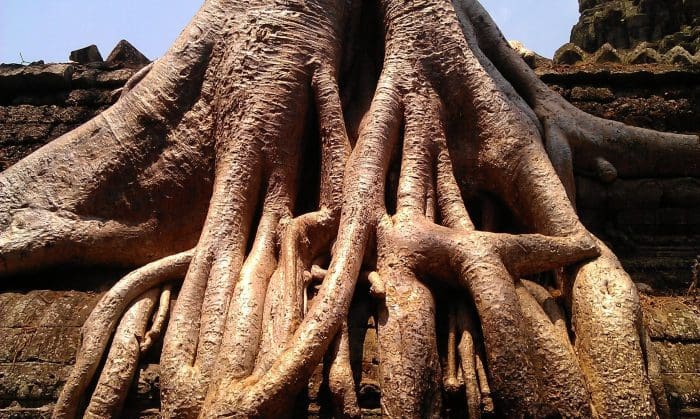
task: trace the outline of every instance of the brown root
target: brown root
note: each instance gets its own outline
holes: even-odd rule
[[[141,355],[146,354],[152,347],[157,340],[161,337],[166,320],[167,320],[170,309],[172,286],[171,284],[165,284],[161,290],[158,304],[158,308],[149,330],[145,334],[140,344],[140,349]]]
[[[595,411],[600,415],[649,417],[655,414],[654,402],[642,352],[642,345],[638,331],[638,323],[641,318],[637,291],[633,283],[614,256],[603,244],[599,243],[602,253],[601,257],[585,264],[578,269],[573,287],[572,326],[576,334],[575,347],[580,365],[585,375]],[[614,342],[609,336],[615,336]]]
[[[138,298],[127,310],[117,328],[108,354],[97,384],[84,415],[87,418],[96,418],[115,417],[119,416],[138,365],[139,357],[141,350],[140,344],[143,340],[150,315],[155,305],[158,294],[158,289],[151,289]]]
[[[456,313],[458,326],[461,336],[458,346],[458,350],[460,359],[460,366],[465,386],[468,414],[470,419],[477,419],[481,417],[482,407],[482,397],[490,397],[490,392],[485,374],[481,379],[485,381],[481,387],[484,388],[486,394],[482,394],[479,382],[479,375],[477,367],[477,361],[478,353],[476,349],[475,336],[476,326],[471,314],[466,306],[463,302],[459,302]],[[484,400],[485,405],[489,403],[489,400]],[[491,411],[494,411],[491,405]]]
[[[76,362],[62,390],[53,412],[53,418],[71,418],[75,416],[80,406],[84,391],[90,383],[100,361],[109,340],[128,304],[141,294],[162,283],[183,276],[192,258],[192,251],[188,251],[153,262],[131,273],[118,282],[112,289],[105,294],[87,319],[83,327],[82,342],[76,358]]]
[[[521,309],[530,330],[532,349],[530,353],[535,369],[535,379],[539,380],[539,386],[542,392],[544,407],[540,414],[544,416],[556,414],[565,417],[589,417],[593,415],[590,406],[590,397],[587,390],[584,377],[569,343],[562,340],[554,325],[536,300],[522,284],[518,284],[516,288]]]
[[[522,284],[542,308],[549,319],[554,326],[556,333],[562,344],[568,347],[573,354],[574,351],[569,335],[567,323],[566,319],[562,310],[549,291],[540,285],[532,281],[521,279]]]
[[[385,281],[387,292],[384,305],[379,311],[378,330],[380,353],[382,400],[382,409],[389,417],[439,417],[441,410],[441,387],[442,381],[435,334],[435,303],[430,290],[409,274],[380,268],[380,274]]]
[[[328,374],[328,386],[333,399],[334,409],[334,417],[347,419],[352,418],[358,418],[362,417],[360,408],[357,401],[356,387],[350,362],[350,353],[348,327],[346,322],[344,322],[333,346],[330,351],[331,359]]]

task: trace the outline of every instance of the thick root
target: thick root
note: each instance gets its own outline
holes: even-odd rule
[[[590,398],[582,372],[569,343],[563,341],[555,326],[536,300],[522,284],[518,284],[516,288],[522,313],[525,317],[529,327],[532,346],[530,354],[543,396],[543,407],[541,411],[541,415],[559,415],[563,417],[590,417],[592,413],[590,406]]]
[[[118,282],[112,289],[105,294],[87,319],[83,327],[82,342],[76,358],[76,362],[62,390],[53,412],[53,418],[71,418],[75,416],[80,406],[85,390],[90,383],[97,368],[109,340],[128,304],[141,294],[155,287],[164,282],[183,277],[192,258],[193,251],[188,251],[153,262],[131,273]]]
[[[603,253],[598,259],[579,267],[573,287],[572,322],[576,337],[575,347],[591,396],[594,410],[597,414],[612,417],[652,417],[656,415],[655,405],[642,353],[642,343],[638,332],[641,320],[637,290],[614,256],[603,244],[599,243]]]
[[[158,296],[158,289],[152,289],[143,294],[125,313],[117,329],[99,379],[84,415],[85,418],[102,418],[119,416],[138,365],[141,349],[140,345],[144,338],[149,318],[154,307]]]
[[[158,308],[149,330],[145,334],[140,344],[140,349],[141,355],[146,354],[158,340],[161,336],[167,319],[169,314],[170,309],[172,286],[171,284],[165,284],[161,290],[158,304]]]
[[[398,137],[398,112],[395,87],[390,83],[380,83],[370,113],[370,118],[364,126],[356,148],[346,168],[344,192],[346,196],[341,213],[340,226],[333,257],[326,277],[309,311],[281,352],[267,369],[244,380],[231,382],[226,392],[221,392],[215,403],[208,404],[202,413],[203,417],[220,416],[246,417],[264,415],[279,415],[289,410],[290,397],[282,396],[297,394],[325,353],[339,329],[342,319],[346,316],[360,269],[365,247],[370,236],[373,223],[366,220],[378,217],[378,208],[393,145]],[[303,268],[299,273],[303,284]]]
[[[574,352],[572,344],[569,335],[566,317],[550,292],[540,285],[532,281],[521,279],[522,284],[542,308],[556,330],[556,334],[563,345],[569,348],[570,352]]]
[[[330,366],[327,377],[328,381],[328,386],[333,400],[334,410],[334,417],[343,419],[358,418],[362,417],[360,408],[358,404],[356,388],[350,361],[350,346],[348,328],[346,321],[342,326],[330,353]]]
[[[440,417],[442,404],[441,395],[442,380],[435,333],[435,303],[431,291],[421,283],[412,275],[380,267],[380,274],[386,285],[385,305],[379,310],[378,329],[380,356],[382,399],[382,412],[390,417]]]

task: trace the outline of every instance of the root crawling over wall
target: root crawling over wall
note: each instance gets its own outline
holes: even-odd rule
[[[164,417],[276,417],[288,415],[316,366],[323,361],[337,417],[359,417],[348,344],[347,317],[358,280],[368,280],[378,306],[382,409],[390,417],[441,416],[446,393],[464,392],[470,418],[492,408],[505,416],[650,417],[663,412],[663,388],[650,384],[648,360],[636,289],[610,250],[583,227],[575,213],[573,173],[590,173],[605,182],[648,175],[700,176],[700,142],[697,137],[653,132],[599,119],[577,110],[543,85],[505,40],[477,1],[261,1],[208,0],[167,54],[137,76],[112,108],[0,174],[0,273],[5,277],[38,267],[71,263],[140,266],[108,292],[86,323],[76,366],[55,408],[54,417],[95,416],[117,415],[140,355],[165,328],[161,362],[161,411]],[[82,399],[104,356],[108,357],[90,401]],[[166,328],[171,281],[183,279]],[[441,342],[439,304],[445,306],[447,342]],[[308,287],[320,282],[318,293],[309,299]]]

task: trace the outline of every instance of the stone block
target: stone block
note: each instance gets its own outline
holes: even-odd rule
[[[96,45],[93,44],[83,48],[71,51],[69,58],[72,61],[81,64],[85,64],[98,62],[102,62],[103,59]]]
[[[651,339],[656,340],[686,341],[693,342],[700,342],[700,307],[695,300],[691,297],[684,298],[680,297],[656,297],[652,299],[641,299],[644,313],[644,320],[647,325]]]
[[[657,355],[661,366],[661,371],[665,373],[693,373],[700,374],[700,341],[694,343],[690,342],[654,341],[652,344]]]
[[[579,63],[583,61],[586,55],[584,51],[576,45],[572,43],[567,43],[558,49],[555,53],[553,59],[554,64],[569,65],[573,65]]]
[[[128,67],[141,68],[151,61],[126,40],[121,40],[115,47],[109,55],[106,61],[109,65]]]
[[[68,64],[50,64],[48,65],[26,66],[0,65],[0,98],[26,91],[37,92],[45,92],[51,90],[55,90],[70,89],[71,77],[75,69],[74,65]]]
[[[29,400],[54,400],[58,397],[60,389],[65,382],[65,380],[70,371],[70,367],[65,365],[46,363],[0,363],[0,399],[20,401]]]
[[[80,340],[80,328],[76,327],[37,327],[30,340],[20,353],[17,360],[23,362],[42,362],[62,364],[70,364],[75,362],[75,356]]]
[[[577,86],[572,89],[570,94],[571,100],[576,101],[587,101],[600,102],[605,103],[614,100],[615,96],[613,92],[609,88],[591,87],[587,87]]]
[[[0,327],[28,327],[35,326],[42,317],[46,309],[55,297],[56,293],[52,291],[32,291],[25,294],[16,294],[16,299],[9,301],[4,304],[0,313]]]

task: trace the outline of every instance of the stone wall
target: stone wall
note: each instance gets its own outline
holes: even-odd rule
[[[595,51],[607,43],[618,49],[631,49],[642,42],[660,42],[662,53],[680,44],[693,55],[697,51],[700,20],[700,1],[696,0],[579,0],[580,21],[572,28],[571,41],[587,52]]]
[[[697,298],[680,296],[689,285],[691,261],[700,251],[700,179],[621,179],[607,186],[584,176],[578,176],[579,209],[586,225],[611,245],[644,293],[643,305],[653,344],[659,355],[665,384],[676,416],[700,416],[700,302]],[[98,271],[54,271],[3,281],[0,290],[0,419],[47,417],[71,364],[79,341],[79,328],[100,296],[124,272]],[[88,120],[116,100],[119,87],[137,70],[99,65],[56,64],[29,66],[0,66],[0,169],[6,168],[41,145]],[[536,69],[542,79],[579,107],[594,114],[649,128],[682,132],[699,132],[698,116],[700,109],[700,72],[689,69],[673,69],[644,66],[630,68],[543,66]],[[357,299],[350,322],[353,349],[352,358],[359,385],[360,400],[367,416],[380,416],[379,366],[374,304],[369,299]],[[152,356],[144,360],[130,395],[124,417],[158,417],[158,358]],[[300,407],[311,416],[326,416],[320,368],[310,382],[308,404]]]
[[[123,85],[136,70],[129,68],[109,68],[102,65],[56,64],[27,66],[11,64],[0,66],[0,171],[5,169],[25,155],[51,140],[80,125],[93,117],[113,103],[119,96],[113,92]]]
[[[700,254],[700,178],[660,179],[620,179],[608,185],[580,174],[577,178],[578,209],[586,226],[611,245],[635,281],[646,283],[661,293],[683,288],[690,282],[690,267],[694,258]],[[697,134],[700,130],[700,70],[657,68],[653,66],[614,67],[592,66],[541,67],[536,70],[544,81],[578,107],[592,114],[634,125],[658,130]]]
[[[633,65],[650,63],[689,67],[700,67],[700,0],[579,0],[581,16],[571,33],[571,42],[561,47],[554,55],[554,62],[561,64],[579,64],[584,63]]]

